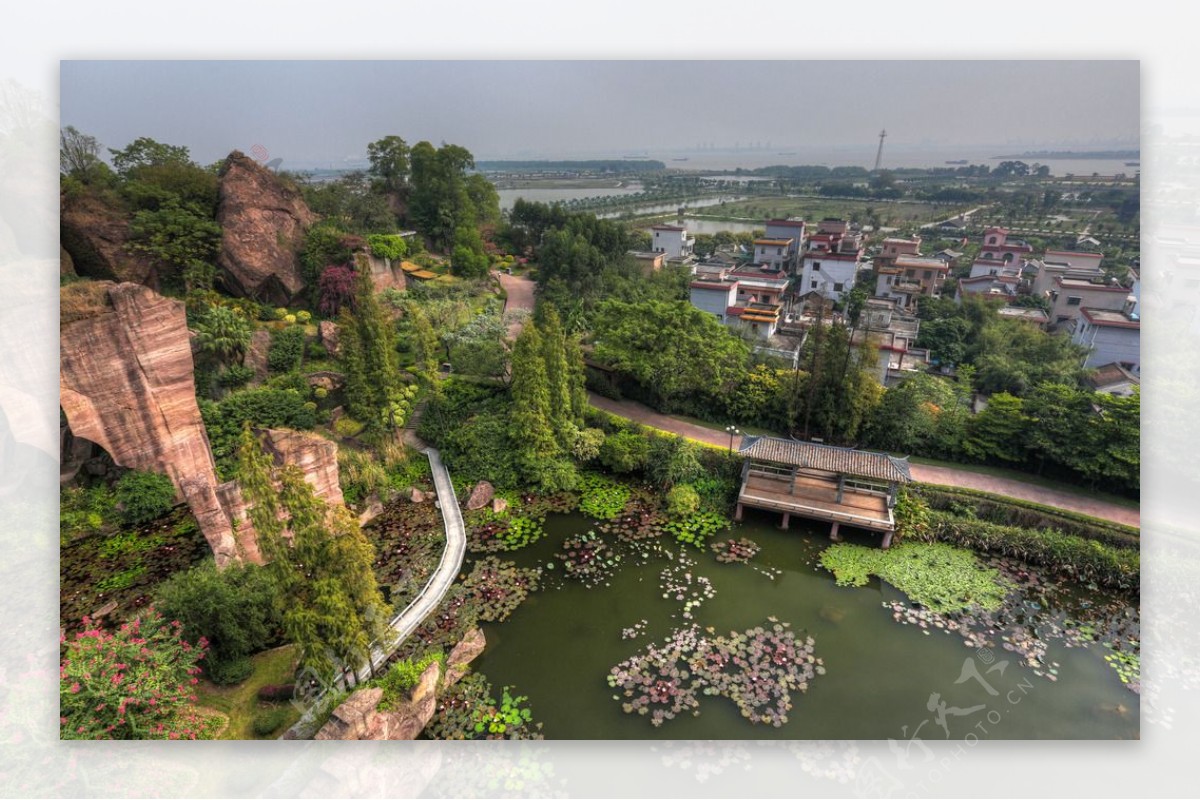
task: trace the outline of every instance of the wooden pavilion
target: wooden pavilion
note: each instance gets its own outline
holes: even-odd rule
[[[783,513],[780,527],[787,529],[792,515],[831,522],[831,540],[840,541],[839,526],[843,524],[883,534],[882,547],[890,547],[895,530],[893,511],[900,485],[911,480],[908,461],[887,454],[765,436],[744,438],[738,452],[745,458],[735,518],[741,520],[744,506]]]

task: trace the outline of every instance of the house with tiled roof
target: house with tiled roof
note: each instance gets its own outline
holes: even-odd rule
[[[1126,310],[1116,310],[1081,308],[1071,333],[1071,341],[1089,349],[1082,366],[1092,368],[1115,363],[1135,374],[1140,374],[1140,319]]]

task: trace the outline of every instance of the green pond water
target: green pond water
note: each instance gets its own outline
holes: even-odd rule
[[[508,685],[527,697],[547,739],[833,739],[960,740],[971,735],[984,739],[1138,738],[1140,697],[1123,685],[1098,644],[1067,648],[1061,640],[1050,641],[1044,662],[1057,662],[1055,683],[1034,673],[1019,654],[1004,650],[999,635],[985,652],[967,644],[961,635],[898,623],[885,603],[907,599],[901,592],[875,578],[864,588],[839,587],[817,561],[828,542],[826,528],[796,520],[789,532],[775,529],[776,517],[747,511],[747,521],[714,538],[747,537],[763,548],[750,564],[719,564],[713,554],[687,550],[692,575],[709,577],[716,592],[687,620],[681,618],[683,603],[664,598],[659,577],[665,567],[676,567],[680,545],[663,538],[645,559],[628,556],[606,586],[590,589],[561,577],[561,565],[554,557],[564,538],[591,529],[595,523],[577,514],[548,516],[545,537],[526,549],[501,556],[528,567],[557,563],[545,583],[505,623],[484,625],[488,647],[473,665],[497,688]],[[812,637],[827,672],[812,679],[806,693],[793,692],[788,721],[779,728],[747,721],[729,698],[700,695],[700,716],[685,714],[654,728],[648,717],[625,713],[606,679],[612,667],[693,622],[720,635],[769,624],[769,615]],[[1113,599],[1091,590],[1059,594],[1086,606]],[[877,546],[877,537],[848,531],[846,541]],[[982,678],[959,681],[968,660]],[[646,626],[633,638],[622,639],[622,631],[646,620]]]

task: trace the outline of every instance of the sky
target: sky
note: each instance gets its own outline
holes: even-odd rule
[[[597,157],[644,154],[656,157],[708,147],[769,149],[837,159],[841,151],[853,162],[873,155],[881,129],[887,128],[889,152],[928,151],[949,156],[976,150],[984,158],[997,149],[1137,147],[1139,126],[1139,62],[1125,61],[63,61],[61,65],[61,122],[94,136],[106,147],[122,147],[140,136],[189,147],[196,162],[210,164],[236,149],[282,158],[286,167],[345,166],[363,161],[367,143],[387,135],[463,145],[479,159]]]

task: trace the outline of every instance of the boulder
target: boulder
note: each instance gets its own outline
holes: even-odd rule
[[[499,497],[495,497],[492,501],[492,511],[498,514],[504,512],[508,509],[508,504],[506,499]]]
[[[303,244],[306,231],[318,217],[308,208],[299,191],[286,184],[274,173],[239,151],[234,151],[226,159],[219,172],[217,220],[222,226],[221,248],[218,256],[219,280],[232,293],[279,306],[288,306],[305,288],[297,256]]]
[[[307,380],[310,387],[315,388],[323,388],[329,391],[333,391],[343,386],[345,382],[345,376],[341,373],[329,371],[320,371],[312,373],[307,376]]]
[[[358,740],[376,738],[372,733],[378,733],[380,721],[376,708],[382,699],[383,689],[377,687],[357,691],[351,694],[347,700],[334,709],[329,719],[313,737],[317,740]]]
[[[331,357],[338,357],[340,353],[339,329],[337,324],[331,321],[323,320],[318,323],[318,336],[319,340]]]
[[[415,487],[410,487],[409,491],[408,498],[412,503],[423,503],[428,499],[427,495],[419,489]]]
[[[376,518],[384,512],[384,506],[377,494],[372,494],[365,499],[363,511],[359,515],[358,519],[360,527],[368,525]]]
[[[71,256],[64,247],[60,245],[60,276],[77,276],[73,260]]]
[[[254,370],[254,375],[251,381],[251,385],[259,385],[267,380],[269,371],[268,364],[268,357],[271,341],[270,331],[264,329],[254,330],[244,360],[244,365]]]
[[[427,667],[410,693],[408,700],[395,710],[386,714],[388,718],[383,726],[383,738],[390,740],[412,740],[416,738],[432,718],[436,708],[436,690],[440,674],[440,666],[435,660]]]
[[[477,510],[482,508],[492,502],[494,495],[494,488],[488,481],[479,481],[472,490],[466,504],[467,510]]]
[[[74,273],[95,279],[144,284],[156,289],[158,282],[158,276],[151,259],[146,254],[132,253],[126,248],[129,238],[129,220],[123,212],[90,192],[84,192],[77,195],[64,197],[61,203],[60,224],[60,274],[64,268],[62,253],[66,254]]]
[[[446,661],[446,674],[444,682],[445,687],[451,686],[458,682],[467,673],[469,664],[483,652],[486,646],[486,640],[483,632],[480,628],[476,627],[471,629],[457,645],[453,648]]]

